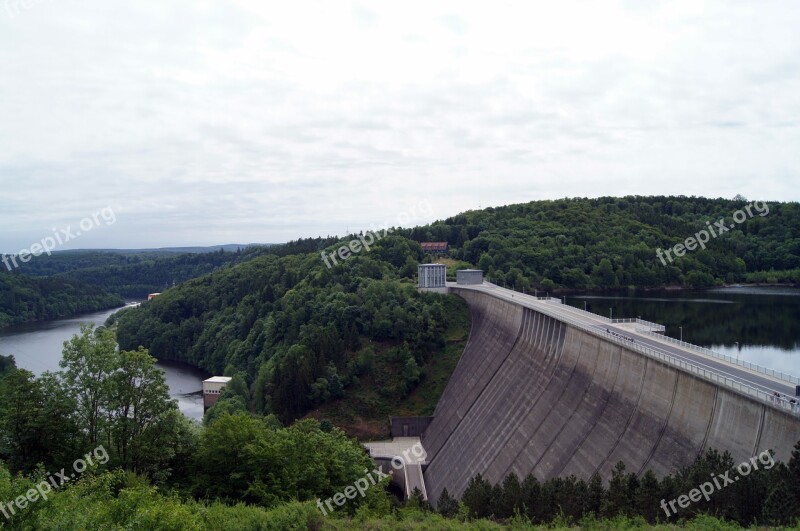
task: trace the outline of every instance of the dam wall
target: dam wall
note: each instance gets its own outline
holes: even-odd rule
[[[471,309],[472,327],[469,341],[422,438],[429,460],[424,476],[429,498],[435,504],[443,489],[460,498],[470,478],[478,474],[496,484],[513,471],[521,479],[531,473],[541,480],[573,474],[588,480],[595,472],[608,479],[616,462],[623,461],[629,470],[640,474],[651,468],[659,477],[688,464],[708,448],[730,451],[737,464],[766,449],[774,449],[778,460],[788,461],[793,445],[800,439],[800,418],[637,351],[537,311],[481,292],[453,287],[450,291],[464,298]]]

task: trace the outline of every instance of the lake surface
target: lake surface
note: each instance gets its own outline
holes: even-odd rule
[[[686,341],[734,357],[794,375],[800,376],[800,288],[732,287],[698,291],[665,290],[604,295],[592,294],[575,294],[565,296],[567,304],[583,309],[585,301],[588,311],[608,317],[613,310],[613,318],[640,318],[666,325],[666,335]]]
[[[17,325],[0,331],[0,354],[14,356],[17,366],[39,375],[46,371],[58,371],[64,342],[80,332],[81,323],[89,323],[98,326],[104,324],[107,318],[119,309],[114,309],[63,319]],[[209,377],[205,372],[185,364],[159,361],[157,365],[165,371],[171,397],[177,400],[180,410],[188,417],[199,420],[203,418],[202,380]]]

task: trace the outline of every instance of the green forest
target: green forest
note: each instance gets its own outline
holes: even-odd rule
[[[122,306],[124,302],[121,297],[94,286],[56,277],[31,277],[15,273],[0,272],[0,328],[19,323],[57,318]]]
[[[575,526],[585,529],[738,529],[742,526],[800,526],[800,441],[787,464],[775,461],[769,452],[758,456],[759,468],[676,514],[665,515],[662,500],[673,500],[735,467],[730,455],[709,450],[691,465],[658,480],[650,471],[638,477],[618,462],[608,483],[595,475],[587,481],[573,476],[541,482],[531,475],[521,480],[512,474],[495,486],[476,475],[459,500],[443,492],[435,510],[418,493],[402,503],[390,493],[388,475],[382,477],[358,442],[328,422],[306,419],[284,424],[275,414],[210,411],[201,427],[180,414],[169,396],[164,375],[146,349],[118,350],[113,329],[86,327],[65,344],[60,371],[39,376],[14,368],[13,359],[0,360],[0,528],[18,530],[149,529],[153,530],[416,529],[566,529]],[[321,502],[339,495],[343,501],[327,512]],[[351,486],[362,485],[360,493]]]
[[[768,214],[762,215],[751,207],[752,216],[707,243],[705,249],[698,248],[665,265],[657,257],[656,250],[672,248],[722,218],[730,225],[736,212],[751,203],[742,198],[733,200],[678,196],[576,198],[533,202],[466,212],[427,226],[398,231],[417,241],[448,241],[452,257],[483,269],[493,281],[518,289],[606,289],[676,286],[706,287],[723,283],[800,283],[800,204],[768,202]]]
[[[418,292],[413,281],[417,262],[423,259],[420,245],[403,237],[387,237],[370,252],[360,255],[333,269],[326,268],[318,254],[267,255],[187,282],[134,309],[124,310],[114,321],[122,349],[148,348],[155,357],[189,363],[211,372],[234,377],[240,400],[247,409],[261,414],[275,414],[284,423],[305,415],[312,409],[344,397],[362,381],[385,375],[387,380],[379,387],[382,400],[397,402],[411,394],[425,378],[425,366],[447,348],[447,332],[455,322],[464,322],[467,308],[454,298]]]
[[[219,251],[203,253],[180,253],[157,251],[73,251],[37,256],[12,272],[0,271],[0,328],[19,323],[65,317],[122,306],[125,299],[142,300],[150,293],[159,292],[172,286],[234,264],[244,262],[266,253],[277,255],[316,250],[322,240],[318,238],[292,242],[274,249],[264,246],[256,246],[236,251]]]
[[[392,233],[414,242],[447,241],[450,246],[449,257],[461,265],[483,269],[491,281],[517,289],[562,290],[605,290],[675,286],[701,288],[734,283],[800,284],[800,206],[796,203],[766,202],[767,210],[745,212],[744,208],[756,204],[742,198],[730,199],[675,196],[576,198],[538,201],[462,213],[426,226],[393,229]],[[275,246],[255,246],[233,251],[179,254],[154,251],[73,251],[38,257],[25,264],[24,271],[0,272],[0,328],[13,323],[64,316],[118,305],[120,297],[142,299],[149,293],[163,291],[176,285],[266,256],[281,258],[333,250],[359,235],[354,234],[342,239],[328,236],[302,239]],[[660,260],[656,251],[672,249],[722,219],[734,226],[708,241],[703,249],[697,248],[670,262]],[[419,255],[416,249],[402,257],[392,256],[392,266],[409,278],[418,261],[432,261],[436,257]],[[731,222],[739,210],[744,214],[736,223]]]

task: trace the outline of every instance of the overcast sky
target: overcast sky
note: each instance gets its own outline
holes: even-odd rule
[[[617,2],[337,2],[213,0],[0,0],[0,252],[16,252],[47,236],[105,208],[112,208],[117,222],[98,226],[65,244],[62,248],[145,247],[284,241],[301,237],[338,234],[408,218],[413,226],[471,209],[542,199],[581,196],[674,194],[800,200],[800,2]]]

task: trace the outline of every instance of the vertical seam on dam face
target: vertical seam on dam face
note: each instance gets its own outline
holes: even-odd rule
[[[583,446],[586,440],[595,429],[599,421],[603,416],[610,403],[611,399],[612,393],[606,393],[604,403],[603,401],[602,410],[598,414],[594,416],[594,421],[590,427],[584,431],[583,435],[575,447],[575,453],[577,453]],[[614,379],[611,385],[612,390],[616,387],[619,376],[619,368],[620,358],[619,356],[615,356],[617,363],[614,372]],[[563,473],[565,468],[569,465],[573,458],[563,460],[561,467],[554,471],[555,475],[559,476]],[[599,350],[599,339],[596,341],[598,350]],[[595,385],[594,380],[591,385]]]
[[[615,443],[611,449],[594,471],[594,473],[598,473],[606,464],[609,458],[613,455],[620,443],[620,442],[627,431],[639,407],[645,384],[647,369],[650,361],[646,359],[645,364],[644,371],[641,378],[638,394],[635,404],[630,413],[624,428],[620,433]],[[620,352],[620,356],[621,360],[620,367],[622,363],[622,347],[618,347]]]
[[[585,388],[578,403],[578,407],[574,408],[569,415],[566,422],[562,423],[560,427],[550,443],[547,446],[533,466],[534,469],[539,466],[540,462],[547,456],[549,451],[559,438],[562,433],[567,427],[570,422],[574,417],[582,408],[590,389],[591,385],[593,384],[598,364],[594,362],[593,371],[590,378],[590,383]],[[585,343],[581,341],[578,357],[578,361],[585,355],[584,353]],[[572,372],[570,380],[571,380],[577,370],[578,364],[577,362]],[[568,386],[564,388],[565,393],[569,386]]]
[[[674,408],[680,377],[675,378],[675,383],[673,389],[669,410],[662,427],[659,435],[650,453],[645,461],[638,470],[637,475],[643,474],[646,470],[647,465],[649,464],[657,450],[666,431]]]
[[[607,481],[614,463],[622,459],[632,472],[644,472],[649,466],[659,477],[686,465],[710,447],[730,452],[735,461],[745,461],[763,447],[777,450],[776,458],[787,461],[791,449],[800,437],[800,420],[788,414],[775,413],[762,403],[643,354],[624,345],[541,312],[547,308],[533,301],[532,308],[469,288],[455,288],[468,303],[473,321],[468,342],[434,413],[434,418],[422,437],[431,460],[424,474],[429,498],[435,505],[444,487],[454,496],[462,496],[470,479],[479,474],[492,483],[500,483],[510,471],[522,477],[529,473],[541,480],[568,474],[588,480],[594,472]]]
[[[552,325],[554,330],[558,326],[559,340],[556,344],[557,351],[550,357],[544,349],[540,349],[545,353],[545,359],[549,358],[552,360],[553,366],[547,385],[536,395],[531,406],[527,412],[523,412],[523,416],[520,422],[517,423],[512,432],[511,438],[502,445],[503,449],[507,447],[520,437],[526,438],[530,441],[538,430],[539,426],[528,436],[523,434],[523,429],[526,424],[526,420],[533,414],[535,408],[542,396],[546,394],[550,384],[553,380],[553,375],[558,367],[558,362],[561,358],[563,353],[563,339],[564,337],[562,324],[537,312],[531,312],[542,320],[547,321],[548,325]],[[526,448],[523,444],[506,466],[502,475],[504,477],[510,473],[512,467],[519,461],[519,456]],[[549,336],[555,332],[551,331],[547,335]],[[496,461],[497,457],[492,462]]]
[[[488,470],[504,446],[496,447],[496,441],[515,432],[529,407],[528,400],[512,402],[512,407],[503,407],[507,403],[503,399],[510,400],[509,393],[514,391],[505,384],[486,390],[478,400],[487,402],[470,413],[470,420],[482,421],[483,430],[491,430],[493,436],[485,438],[482,444],[472,432],[462,436],[480,446],[472,446],[471,450],[475,453],[484,465],[482,469]],[[519,366],[521,363],[528,364],[534,359],[524,353],[531,352],[522,335],[522,340],[517,341],[514,348],[504,362],[501,368],[504,382],[506,378],[519,376],[521,370],[528,368]],[[529,329],[532,323],[541,322],[542,336],[552,337],[556,323],[551,319],[526,309],[522,319]],[[558,367],[556,356],[548,356],[545,351],[540,351],[546,354],[542,357],[544,364],[541,368],[546,370],[537,375],[539,380],[551,381],[553,372]],[[503,417],[493,414],[490,404],[501,405],[504,412]],[[465,470],[459,470],[454,473],[462,481],[467,482],[470,477],[459,477],[469,472]]]
[[[756,438],[751,456],[751,457],[757,455],[759,452],[759,447],[762,434],[763,431],[766,412],[766,407],[762,405],[761,409],[761,413]]]
[[[702,442],[701,446],[699,450],[699,455],[702,455],[706,450],[707,444],[712,428],[717,409],[717,404],[719,393],[719,388],[714,385],[714,396],[710,415],[704,438]]]

